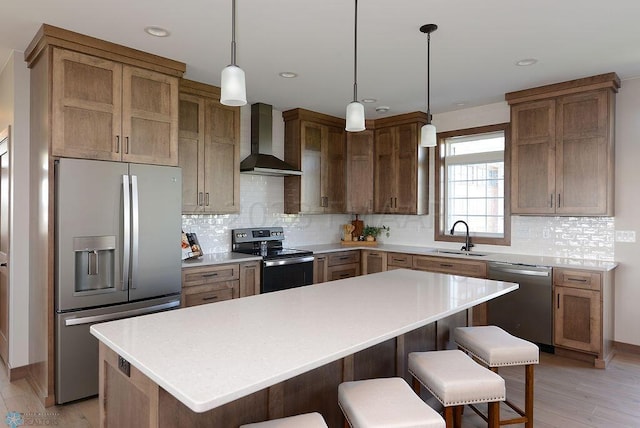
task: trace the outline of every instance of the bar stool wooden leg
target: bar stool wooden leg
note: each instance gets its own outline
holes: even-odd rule
[[[414,377],[413,379],[412,377],[412,386],[415,393],[419,396],[420,396],[420,392],[421,386],[420,382]]]
[[[525,428],[533,428],[534,391],[534,364],[530,364],[525,366],[525,416],[527,419],[525,424]]]
[[[444,414],[446,426],[446,428],[454,428],[454,407],[445,407],[444,410]]]
[[[461,428],[462,426],[462,415],[464,407],[464,405],[459,405],[461,406],[455,406],[454,413],[454,427],[457,428]]]
[[[500,402],[489,402],[488,405],[488,428],[499,428],[500,424],[500,420],[499,416],[500,412]]]

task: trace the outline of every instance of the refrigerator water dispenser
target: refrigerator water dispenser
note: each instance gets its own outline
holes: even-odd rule
[[[115,260],[116,236],[85,236],[85,237],[73,237],[73,247],[75,254],[75,292],[88,292],[115,288]]]

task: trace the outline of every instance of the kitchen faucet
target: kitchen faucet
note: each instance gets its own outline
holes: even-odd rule
[[[460,249],[463,251],[471,251],[471,248],[475,245],[470,242],[469,229],[469,227],[467,223],[463,220],[459,220],[454,223],[450,231],[450,235],[454,235],[454,231],[456,226],[458,223],[462,223],[466,228],[466,232],[465,245]]]

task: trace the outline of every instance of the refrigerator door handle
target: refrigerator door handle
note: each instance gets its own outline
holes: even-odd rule
[[[132,205],[131,218],[131,230],[132,234],[131,239],[131,276],[130,289],[135,289],[137,286],[138,273],[139,235],[139,211],[138,178],[136,175],[131,175],[132,190],[131,201]]]
[[[123,175],[123,220],[122,265],[122,291],[128,290],[129,284],[129,270],[130,254],[131,232],[131,208],[130,203],[131,199],[130,194],[129,175]]]
[[[174,308],[180,306],[180,300],[169,302],[144,308],[133,309],[131,310],[113,313],[91,316],[65,319],[65,326],[70,326],[79,325],[109,321],[152,313]]]

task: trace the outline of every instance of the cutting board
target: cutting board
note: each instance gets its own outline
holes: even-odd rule
[[[358,215],[356,213],[355,217],[357,217],[351,223],[354,227],[352,234],[353,237],[358,237],[362,235],[364,227],[364,225],[363,221],[358,219]]]

